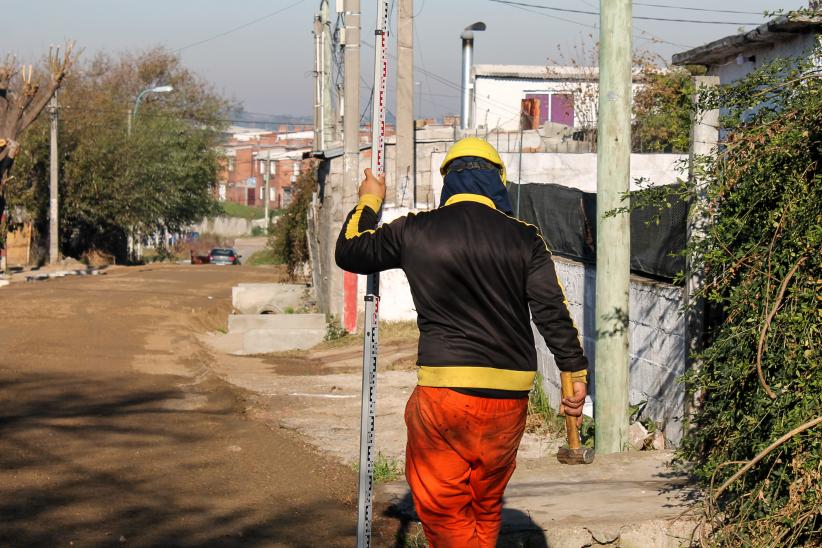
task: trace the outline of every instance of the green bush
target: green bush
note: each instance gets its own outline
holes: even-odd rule
[[[703,538],[716,545],[765,546],[819,545],[822,497],[822,427],[808,427],[822,415],[822,193],[820,187],[822,151],[822,79],[810,60],[780,59],[737,82],[704,95],[699,109],[722,108],[724,135],[717,154],[696,159],[695,172],[704,182],[709,223],[705,238],[691,243],[687,251],[707,277],[701,295],[706,300],[707,324],[703,350],[697,355],[697,365],[684,379],[691,395],[698,399],[679,457],[706,489]]]
[[[314,165],[303,171],[292,188],[292,201],[272,229],[268,244],[286,266],[289,276],[295,278],[298,272],[309,259],[308,246],[306,234],[308,222],[308,213],[311,206],[313,193],[317,187],[316,168]]]

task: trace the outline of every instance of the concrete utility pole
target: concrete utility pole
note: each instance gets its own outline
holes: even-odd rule
[[[693,184],[694,194],[687,225],[687,237],[689,243],[705,238],[708,219],[706,208],[705,177],[696,167],[697,156],[704,156],[715,153],[719,137],[719,109],[708,111],[695,110],[691,126],[689,168],[689,179]],[[704,300],[696,295],[703,286],[705,274],[699,265],[699,258],[689,254],[686,258],[686,268],[687,276],[685,288],[686,322],[688,353],[687,357],[689,368],[700,367],[692,358],[693,354],[701,351],[704,322]],[[720,84],[719,76],[695,76],[693,101],[696,108],[701,93]],[[692,408],[695,402],[685,402]]]
[[[343,191],[343,212],[349,211],[357,203],[356,196],[360,177],[359,162],[359,124],[360,120],[359,107],[360,96],[359,89],[360,67],[360,0],[344,0],[345,29],[344,36],[344,164]]]
[[[629,190],[630,180],[632,69],[631,26],[632,0],[603,0],[600,5],[600,32],[597,167],[597,218],[595,336],[595,443],[597,454],[621,452],[627,440],[628,419],[629,355],[628,310],[630,281],[630,220],[628,212],[606,218],[606,213],[623,205],[622,196]]]
[[[314,150],[323,150],[322,90],[321,89],[322,82],[321,73],[321,47],[320,43],[322,32],[322,28],[320,16],[316,14],[313,24],[314,50],[314,69],[313,73],[314,79]]]
[[[270,151],[266,152],[264,179],[264,209],[266,233],[268,232],[270,221],[270,212],[269,208],[270,194],[270,168],[271,164]]]
[[[49,107],[50,121],[50,188],[49,211],[49,264],[56,264],[59,260],[59,231],[58,186],[59,167],[58,162],[58,107],[56,91],[50,101]]]
[[[332,52],[330,29],[328,0],[322,0],[320,11],[321,32],[320,37],[320,75],[322,134],[321,150],[325,149],[334,138],[334,112],[332,100],[331,60]]]
[[[413,0],[399,0],[398,5],[397,40],[397,70],[396,163],[396,194],[395,201],[399,206],[413,207],[415,176],[413,167],[414,153],[414,106],[413,102],[414,88],[413,35]]]

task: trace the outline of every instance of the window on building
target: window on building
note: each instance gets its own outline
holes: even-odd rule
[[[220,183],[218,193],[219,191],[219,200],[221,201],[225,201],[226,199],[227,192],[226,185],[225,183]]]
[[[293,166],[293,173],[296,177],[300,175],[300,161],[294,161]]]
[[[259,163],[259,173],[264,174],[265,172],[265,162],[264,160],[260,160]]]
[[[283,188],[283,194],[282,207],[288,207],[291,202],[292,197],[291,188],[285,187],[287,188]]]
[[[259,195],[261,202],[264,198],[264,187],[261,186],[259,190]]]
[[[542,126],[547,121],[573,127],[574,125],[574,98],[572,93],[527,93],[525,97],[526,101],[522,103],[529,105],[526,117],[533,117],[537,123],[530,124],[530,128]]]
[[[277,162],[275,161],[271,161],[269,165],[270,171],[270,175],[276,175],[276,168]]]
[[[272,202],[276,200],[276,189],[272,188],[270,188],[269,191],[269,201]]]
[[[228,160],[228,171],[232,173],[235,169],[235,157],[229,155]]]

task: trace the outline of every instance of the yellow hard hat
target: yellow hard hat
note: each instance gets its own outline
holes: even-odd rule
[[[456,142],[448,151],[441,165],[440,170],[441,175],[445,176],[447,165],[456,158],[471,156],[482,158],[496,165],[500,168],[500,174],[503,185],[507,185],[505,166],[496,149],[489,143],[485,140],[477,137],[466,137]]]

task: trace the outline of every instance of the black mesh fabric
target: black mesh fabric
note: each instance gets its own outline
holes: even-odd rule
[[[509,184],[509,196],[515,212],[521,220],[539,227],[550,249],[558,255],[588,263],[594,263],[596,258],[596,194],[552,184]],[[684,259],[680,254],[686,243],[687,202],[671,200],[671,207],[661,210],[651,207],[633,209],[630,216],[631,230],[631,270],[637,273],[670,280],[684,268]]]

